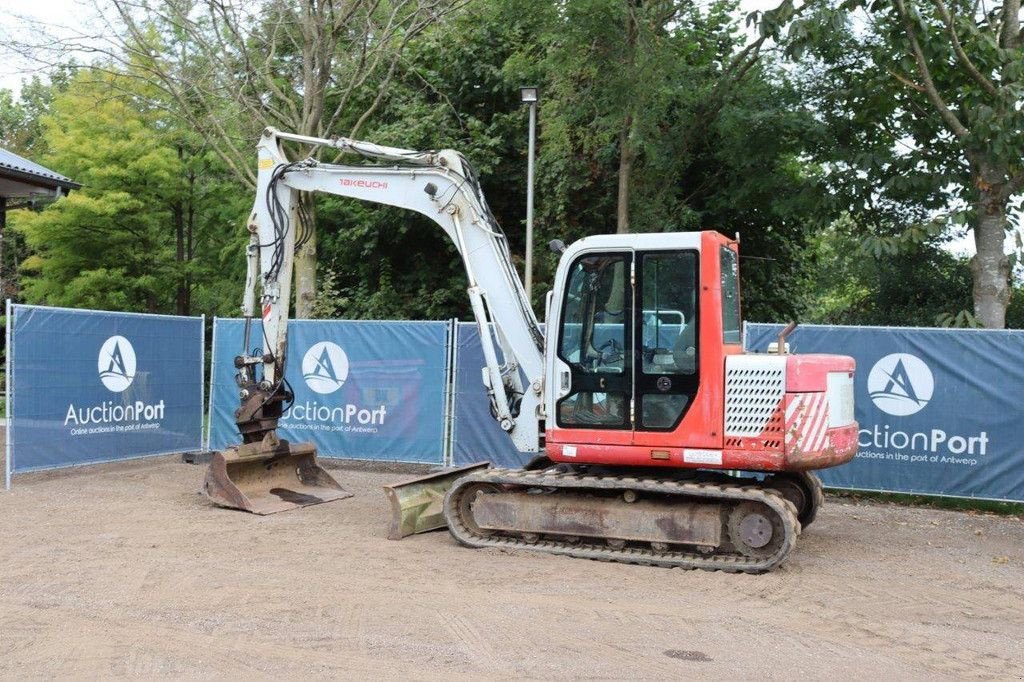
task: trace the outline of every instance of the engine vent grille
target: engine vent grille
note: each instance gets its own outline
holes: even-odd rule
[[[725,436],[753,437],[762,435],[776,416],[773,431],[780,427],[777,414],[780,409],[785,390],[785,358],[780,356],[730,356],[727,361],[725,395]]]

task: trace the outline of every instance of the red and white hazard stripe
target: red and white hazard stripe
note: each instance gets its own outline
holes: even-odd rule
[[[820,452],[827,447],[828,403],[825,393],[815,393],[804,393],[793,395],[786,409],[785,418],[786,451],[797,450],[806,453]]]

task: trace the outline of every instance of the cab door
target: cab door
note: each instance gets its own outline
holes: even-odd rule
[[[570,265],[565,288],[556,355],[564,367],[556,378],[563,396],[556,401],[554,419],[557,428],[569,430],[563,435],[576,442],[626,446],[632,442],[634,393],[635,332],[634,295],[634,253],[629,250],[612,252],[588,253],[580,256]]]

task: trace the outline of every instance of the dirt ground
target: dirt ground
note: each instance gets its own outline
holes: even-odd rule
[[[831,499],[784,566],[770,575],[748,576],[619,565],[532,554],[461,548],[443,531],[390,542],[385,538],[389,510],[380,486],[408,475],[338,468],[334,473],[356,497],[264,518],[212,507],[197,493],[204,469],[164,458],[17,477],[11,493],[0,492],[0,675],[3,679],[140,677],[231,678],[563,678],[892,679],[1019,678],[1024,672],[1024,524],[1023,520]]]

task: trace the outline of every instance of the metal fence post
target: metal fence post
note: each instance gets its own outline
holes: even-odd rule
[[[6,303],[6,313],[5,340],[6,344],[5,385],[5,489],[9,491],[11,487],[12,461],[12,426],[13,422],[12,359],[13,352],[12,341],[12,333],[13,321],[11,300],[7,298]]]
[[[448,346],[446,350],[445,399],[443,434],[443,466],[449,467],[453,465],[454,429],[454,414],[456,367],[456,350],[458,341],[457,336],[458,323],[456,317],[448,320]]]
[[[206,432],[204,450],[210,450],[210,442],[212,433],[213,419],[213,404],[215,388],[217,349],[217,326],[218,316],[213,316],[212,322],[211,358],[210,367],[210,390],[207,399]]]
[[[206,440],[203,427],[203,416],[202,412],[205,401],[205,381],[206,375],[205,368],[205,312],[200,317],[200,383],[200,399],[199,403],[200,407],[200,435],[199,448],[201,452],[206,449],[205,444]]]

